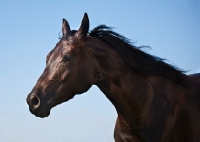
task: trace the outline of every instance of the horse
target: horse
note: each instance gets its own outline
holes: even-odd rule
[[[129,39],[113,31],[113,29],[105,25],[100,25],[89,32],[89,19],[87,13],[85,13],[80,26],[78,30],[71,30],[67,20],[63,18],[62,25],[62,36],[59,41],[46,57],[46,66],[43,73],[39,78],[36,84],[26,98],[31,113],[38,117],[49,117],[51,108],[71,99],[77,94],[81,94],[88,91],[92,85],[96,85],[106,96],[114,106],[117,113],[117,117],[114,132],[114,136],[115,142],[195,142],[200,141],[200,74],[186,75],[186,72],[168,63],[164,59],[148,54],[139,47],[135,46]]]

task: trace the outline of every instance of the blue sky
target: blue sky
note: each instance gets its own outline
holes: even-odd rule
[[[188,74],[200,71],[200,0],[167,0],[163,1],[157,0],[152,1],[148,0],[106,1],[107,0],[95,1],[90,0],[82,1],[67,1],[63,0],[57,1],[32,1],[20,0],[16,1],[12,0],[0,0],[0,77],[1,81],[0,86],[0,142],[75,142],[79,141],[96,142],[109,142],[114,141],[113,136],[113,132],[115,121],[117,115],[113,106],[99,90],[95,85],[85,94],[76,96],[75,98],[52,109],[51,114],[48,118],[37,118],[29,112],[28,107],[25,101],[27,95],[35,84],[45,66],[45,59],[47,54],[55,45],[58,41],[58,34],[61,30],[62,18],[66,18],[72,29],[77,29],[79,26],[84,13],[87,12],[90,20],[90,29],[100,24],[105,24],[108,26],[115,27],[115,31],[135,41],[137,46],[146,45],[151,46],[152,49],[145,49],[149,53],[159,57],[168,59],[169,63],[175,65],[184,70],[189,70]]]

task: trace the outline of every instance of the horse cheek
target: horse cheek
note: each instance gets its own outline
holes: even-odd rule
[[[61,72],[60,79],[60,81],[67,81],[69,77],[69,70],[65,70],[62,74]]]

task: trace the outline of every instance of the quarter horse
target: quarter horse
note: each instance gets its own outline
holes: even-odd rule
[[[142,51],[140,47],[133,45],[130,40],[112,30],[112,28],[102,25],[98,26],[89,32],[89,18],[85,12],[80,28],[77,30],[71,30],[67,21],[63,18],[62,29],[62,37],[53,50],[46,56],[46,67],[32,90],[27,97],[27,102],[31,113],[38,117],[48,117],[51,109],[55,106],[71,99],[77,94],[81,94],[89,90],[92,85],[97,85],[114,106],[118,115],[116,122],[114,133],[115,142],[200,142],[200,74],[186,75],[184,71],[165,62],[164,59],[151,55]]]

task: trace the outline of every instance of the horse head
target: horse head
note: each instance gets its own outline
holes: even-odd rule
[[[88,57],[90,57],[85,50],[88,49],[84,47],[87,46],[84,42],[86,38],[89,28],[89,20],[87,14],[85,13],[79,30],[75,32],[70,30],[70,27],[67,21],[63,18],[62,29],[62,37],[53,50],[47,55],[46,60],[46,66],[42,74],[34,87],[27,97],[27,102],[29,106],[29,110],[37,117],[47,117],[50,113],[50,109],[55,106],[72,98],[77,94],[83,93],[87,91],[92,85],[94,81],[94,77],[95,69],[91,66],[93,61]]]

